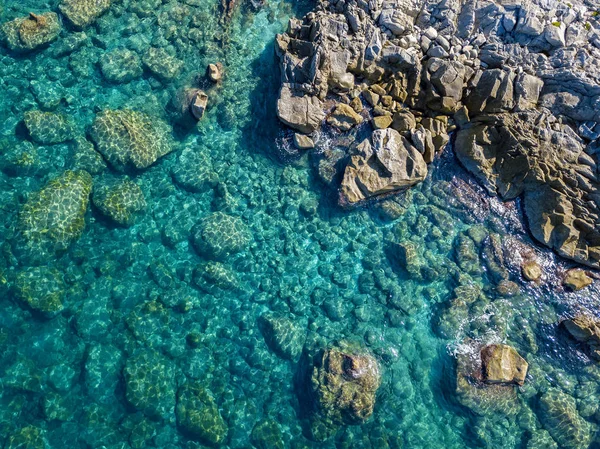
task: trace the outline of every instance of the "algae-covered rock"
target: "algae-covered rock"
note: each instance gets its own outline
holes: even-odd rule
[[[240,218],[228,215],[221,212],[216,212],[204,218],[192,229],[193,241],[196,248],[200,253],[214,259],[223,259],[231,255],[239,252],[246,248],[250,241],[251,236],[248,228]]]
[[[179,156],[177,163],[172,170],[173,177],[177,184],[189,191],[196,192],[202,192],[213,186],[217,183],[218,178],[213,169],[211,159],[201,147],[189,145],[184,148]]]
[[[33,310],[47,317],[52,317],[59,313],[63,310],[63,298],[65,294],[65,286],[61,275],[57,270],[46,267],[32,267],[17,274],[14,287],[16,297],[22,302]]]
[[[259,327],[268,346],[281,357],[290,360],[297,360],[302,350],[306,336],[306,333],[302,331],[297,324],[288,317],[282,314],[268,312],[260,316],[259,321]]]
[[[93,204],[105,215],[118,224],[124,226],[130,226],[134,224],[138,216],[142,214],[146,207],[146,202],[141,188],[135,183],[127,179],[113,181],[102,181],[95,186],[94,193],[92,197]]]
[[[113,83],[126,83],[140,77],[143,72],[142,63],[140,57],[134,52],[128,49],[116,49],[103,55],[100,59],[100,66],[104,78]]]
[[[251,440],[253,445],[258,449],[284,449],[285,445],[284,446],[283,436],[280,428],[276,421],[268,419],[260,421],[254,426],[251,435]]]
[[[109,0],[62,0],[59,6],[61,12],[71,23],[77,27],[82,28],[89,26],[93,22],[110,7],[111,1]]]
[[[29,17],[18,18],[4,24],[0,28],[0,39],[12,50],[16,52],[25,52],[33,50],[50,43],[59,36],[61,27],[58,15],[52,12],[48,12],[43,14],[38,14],[30,13]]]
[[[162,80],[168,81],[173,79],[180,73],[182,68],[183,68],[184,62],[171,55],[164,49],[151,47],[143,58],[143,62],[148,69],[155,75]]]
[[[31,426],[26,426],[17,431],[14,432],[9,436],[4,449],[46,449],[46,442],[43,436],[43,431],[37,427]]]
[[[127,360],[123,373],[125,381],[127,401],[134,407],[151,417],[165,417],[173,412],[175,404],[175,375],[174,368],[165,357],[152,350],[143,350]]]
[[[179,426],[193,437],[207,443],[217,445],[223,443],[227,436],[228,429],[227,425],[223,419],[216,404],[210,394],[200,385],[195,383],[185,385],[179,390],[178,395],[176,411],[177,421]]]
[[[78,170],[84,170],[92,175],[96,175],[101,173],[107,169],[107,165],[102,156],[95,148],[93,144],[82,136],[77,136],[74,141],[73,169]]]
[[[235,272],[225,265],[223,263],[211,261],[203,265],[199,265],[195,270],[194,275],[194,281],[197,286],[208,292],[213,292],[215,288],[223,290],[235,290],[239,288],[239,281]]]
[[[31,136],[34,141],[43,144],[52,144],[61,143],[73,139],[75,130],[71,119],[67,116],[61,113],[45,112],[37,110],[34,110],[24,113],[24,122]]]
[[[570,449],[587,449],[590,444],[592,437],[591,425],[578,414],[574,399],[557,389],[549,389],[540,399],[540,410],[538,415],[542,423],[546,429],[561,448]]]
[[[123,171],[128,167],[139,169],[147,168],[163,156],[172,151],[172,144],[170,135],[171,131],[167,124],[157,118],[153,118],[143,113],[125,109],[126,110],[104,110],[97,115],[91,129],[91,136],[100,152],[115,169]]]
[[[40,191],[32,193],[18,215],[16,249],[32,256],[42,256],[66,249],[82,235],[85,225],[85,216],[92,187],[92,178],[86,171],[68,171],[47,183]]]
[[[311,428],[314,439],[321,440],[330,437],[340,425],[354,425],[364,423],[372,414],[375,406],[376,394],[381,382],[380,368],[376,359],[363,348],[355,345],[342,343],[342,344],[322,350],[314,357],[312,370],[309,381],[309,390],[314,406],[314,412],[311,418]]]

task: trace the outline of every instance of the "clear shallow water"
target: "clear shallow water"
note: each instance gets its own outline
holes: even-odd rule
[[[561,291],[556,275],[562,267],[548,252],[535,248],[546,267],[547,281],[540,288],[522,284],[517,265],[506,258],[508,277],[519,285],[520,293],[502,296],[488,246],[463,239],[493,233],[501,243],[516,240],[532,245],[521,224],[518,204],[504,205],[484,194],[455,163],[450,148],[432,169],[428,180],[392,203],[399,212],[394,220],[382,205],[347,212],[336,207],[334,194],[315,177],[309,154],[285,163],[278,159],[286,135],[273,114],[279,76],[273,51],[274,35],[283,31],[290,16],[306,13],[311,4],[272,1],[255,14],[243,9],[226,27],[218,19],[217,1],[117,2],[86,32],[86,43],[69,55],[56,57],[52,50],[72,33],[67,29],[49,49],[20,57],[1,50],[0,122],[2,167],[0,197],[3,245],[0,326],[0,443],[10,448],[28,425],[41,430],[42,439],[30,437],[30,447],[73,447],[142,448],[205,447],[178,429],[173,408],[177,387],[197,379],[213,397],[228,428],[222,447],[245,448],[259,444],[250,436],[257,423],[267,418],[276,421],[284,447],[435,448],[553,448],[539,415],[539,396],[554,387],[575,398],[578,412],[594,426],[598,420],[598,369],[556,329],[559,318],[578,308],[597,311],[598,291],[575,295]],[[131,228],[115,227],[92,206],[87,210],[85,234],[65,254],[48,263],[65,280],[64,311],[49,320],[30,312],[14,295],[14,277],[26,268],[6,250],[18,211],[28,195],[73,165],[73,144],[36,145],[39,162],[31,174],[11,171],[14,146],[30,139],[22,127],[23,112],[37,108],[51,93],[63,98],[54,109],[70,115],[83,135],[100,109],[128,107],[173,122],[168,106],[174,91],[217,60],[225,65],[226,77],[221,88],[211,94],[210,108],[196,129],[175,128],[179,148],[143,172],[127,174],[142,188],[148,207],[143,217]],[[282,359],[269,349],[258,326],[258,318],[267,311],[287,313],[305,334],[307,347],[347,339],[361,342],[379,358],[384,373],[373,417],[363,426],[346,427],[324,444],[306,439],[303,398],[296,394],[297,363]],[[513,407],[478,414],[458,403],[455,391],[455,355],[472,351],[466,336],[484,342],[506,342],[515,346],[530,364],[530,374]],[[253,234],[248,248],[224,262],[237,278],[236,287],[227,291],[206,283],[198,289],[194,274],[207,264],[190,243],[193,225],[217,209],[241,218]],[[147,73],[126,84],[109,84],[97,65],[102,54],[123,46],[141,54],[150,46],[172,46],[186,68],[175,81],[162,83]],[[175,184],[172,174],[184,146],[209,156],[219,185],[202,193],[192,193]],[[145,397],[149,410],[161,409],[160,417],[134,408],[125,391],[133,366],[159,367],[155,396]],[[36,11],[56,10],[56,3],[6,2],[2,22]],[[415,271],[407,272],[397,260],[394,244],[412,242],[418,258]]]

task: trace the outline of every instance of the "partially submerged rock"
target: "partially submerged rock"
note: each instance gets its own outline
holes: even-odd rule
[[[207,107],[208,103],[208,96],[205,92],[201,90],[197,90],[193,95],[190,102],[189,108],[193,116],[196,120],[202,119]]]
[[[580,290],[592,284],[593,283],[593,279],[587,275],[585,271],[578,268],[567,270],[562,284],[571,290],[576,291]]]
[[[538,262],[534,260],[528,260],[523,263],[521,267],[522,273],[524,278],[529,281],[534,282],[539,281],[543,274],[542,268]]]
[[[0,28],[0,38],[7,46],[11,50],[17,52],[26,52],[34,50],[44,46],[52,42],[59,37],[61,28],[59,19],[56,13],[48,12],[47,13],[39,14],[30,13],[29,17],[18,18],[4,24]]]
[[[75,27],[84,28],[91,24],[110,7],[111,0],[62,0],[59,6],[61,12]]]
[[[600,320],[590,315],[581,314],[571,318],[563,320],[562,324],[572,337],[579,342],[584,343],[591,357],[597,360],[600,360]]]
[[[292,128],[305,134],[309,134],[316,131],[325,117],[321,101],[314,97],[306,95],[301,95],[295,92],[288,86],[284,85],[281,90],[280,96],[277,105],[277,114],[280,120]]]
[[[483,378],[486,383],[495,384],[512,384],[523,385],[524,383],[528,368],[527,362],[519,355],[515,349],[507,345],[501,344],[494,344],[483,347],[481,351]]]
[[[128,168],[143,169],[148,167],[173,150],[170,134],[171,130],[163,121],[140,112],[125,109],[123,110],[104,110],[97,115],[90,132],[98,150],[114,168],[120,171],[124,171]]]
[[[370,139],[365,139],[356,149],[356,154],[352,156],[350,161],[346,167],[340,189],[340,200],[342,204],[353,205],[373,197],[406,189],[424,180],[427,174],[427,167],[421,154],[408,140],[393,129],[375,130]]]
[[[223,65],[219,62],[215,64],[209,64],[207,68],[207,75],[210,80],[215,83],[217,83],[221,81],[223,77]]]

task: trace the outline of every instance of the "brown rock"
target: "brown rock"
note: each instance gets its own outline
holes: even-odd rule
[[[337,105],[335,109],[332,113],[327,119],[327,123],[337,128],[341,131],[348,131],[354,126],[363,122],[363,117],[356,113],[352,107],[346,104],[341,103]]]
[[[592,316],[582,314],[561,322],[564,327],[574,339],[582,343],[585,343],[591,356],[597,360],[600,360],[600,320]]]
[[[486,383],[493,384],[512,384],[523,385],[524,383],[528,368],[528,363],[519,355],[515,349],[507,345],[501,344],[493,344],[484,347],[481,351],[482,367],[483,378]]]
[[[208,95],[204,91],[198,90],[194,95],[191,102],[190,106],[190,110],[193,116],[198,120],[202,118],[207,106],[208,102]]]
[[[277,114],[280,120],[285,124],[296,130],[306,134],[310,134],[318,129],[325,115],[323,112],[323,105],[321,101],[315,97],[294,92],[289,86],[284,85],[281,90],[279,99],[277,103]]]
[[[383,116],[378,116],[373,118],[372,120],[372,124],[375,129],[383,129],[387,128],[392,124],[393,120],[391,116],[387,115],[381,115]]]
[[[522,273],[524,278],[529,281],[538,281],[541,277],[543,273],[541,267],[537,261],[533,260],[530,260],[523,263],[521,267]]]
[[[221,63],[217,63],[215,64],[209,64],[207,70],[207,75],[208,77],[211,81],[216,83],[222,80],[223,74],[223,67]]]
[[[588,276],[584,270],[577,268],[576,269],[572,269],[567,272],[563,281],[563,285],[572,290],[577,291],[582,289],[592,284],[594,280]]]

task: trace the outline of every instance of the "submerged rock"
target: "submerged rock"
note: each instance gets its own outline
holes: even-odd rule
[[[63,300],[65,293],[65,287],[61,273],[54,269],[46,267],[32,267],[17,274],[14,287],[16,297],[34,311],[48,318],[56,315],[63,310]]]
[[[67,171],[60,176],[52,180],[38,192],[32,193],[20,212],[18,218],[17,229],[18,233],[16,247],[26,255],[36,258],[54,254],[58,251],[65,250],[82,235],[85,225],[85,216],[92,187],[92,178],[86,171]]]
[[[22,18],[18,18],[4,24],[0,28],[0,39],[7,45],[10,50],[17,52],[25,52],[37,49],[54,41],[59,36],[61,28],[59,19],[56,13],[50,12],[39,14],[30,13],[28,17]]]
[[[592,438],[592,430],[590,424],[583,419],[578,413],[574,399],[557,389],[551,388],[540,398],[539,405],[540,410],[538,414],[540,420],[546,429],[557,443],[563,448],[568,449],[586,449],[590,445]]]
[[[276,421],[267,419],[269,420],[265,420],[259,421],[254,427],[251,434],[251,440],[254,446],[258,449],[284,449],[285,445],[283,440],[283,436],[280,428]]]
[[[143,57],[143,63],[150,71],[160,79],[165,81],[169,81],[175,78],[181,71],[184,65],[184,62],[171,55],[164,49],[151,47]]]
[[[304,345],[306,334],[297,324],[288,317],[282,314],[274,313],[266,313],[261,315],[258,322],[260,329],[267,344],[276,354],[283,358],[288,359],[293,361],[297,360],[301,353]]]
[[[5,449],[44,449],[47,447],[47,443],[45,439],[43,430],[34,426],[27,426],[11,433],[6,442]]]
[[[223,444],[227,436],[228,430],[227,424],[223,419],[216,404],[211,396],[202,386],[197,383],[189,383],[180,388],[177,397],[177,402],[176,413],[178,425],[193,438],[209,444],[216,445]]]
[[[141,188],[135,183],[127,179],[112,182],[104,181],[96,184],[92,198],[94,204],[103,214],[111,219],[116,223],[123,226],[130,226],[134,224],[136,220],[146,209],[146,202]]]
[[[418,150],[404,137],[393,129],[375,130],[370,139],[366,139],[357,147],[355,155],[351,156],[350,161],[346,167],[340,189],[340,202],[345,205],[354,205],[361,202],[379,195],[387,194],[405,189],[424,180],[427,174],[427,166]]]
[[[151,117],[143,113],[125,109],[126,110],[104,110],[97,115],[90,132],[99,152],[103,155],[112,166],[119,171],[124,171],[128,168],[143,169],[148,167],[173,150],[171,139],[171,131],[167,124],[159,119]]]
[[[218,183],[218,176],[214,170],[211,159],[203,146],[190,144],[185,147],[178,157],[177,163],[173,167],[171,172],[176,183],[185,189],[194,192],[205,192]]]
[[[321,441],[331,436],[342,425],[354,425],[364,423],[372,414],[375,406],[376,394],[381,382],[381,376],[379,364],[374,357],[362,348],[344,344],[337,347],[332,347],[321,351],[315,356],[309,383],[309,390],[315,407],[311,425],[314,439]]]
[[[208,257],[220,260],[244,250],[250,242],[251,236],[249,229],[240,218],[236,217],[220,212],[216,212],[202,219],[192,230],[193,241],[195,246],[199,253]]]
[[[109,0],[62,0],[59,6],[61,13],[75,26],[81,28],[87,27],[91,24],[110,7],[111,1]]]
[[[34,141],[44,145],[61,143],[66,141],[73,140],[75,131],[73,123],[69,117],[61,113],[47,112],[37,110],[27,111],[24,115],[24,122],[29,132],[31,137]]]
[[[142,62],[139,56],[134,52],[128,49],[116,49],[108,53],[104,53],[100,59],[100,68],[105,79],[114,83],[127,83],[137,78],[141,77],[143,73]]]

